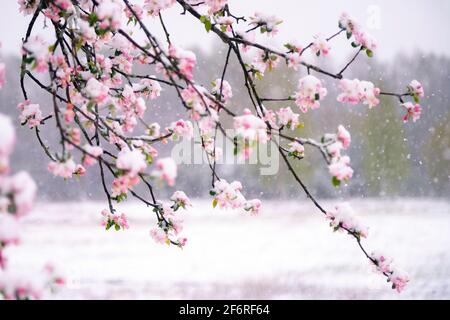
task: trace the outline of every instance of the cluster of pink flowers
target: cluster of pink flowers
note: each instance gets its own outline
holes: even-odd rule
[[[339,27],[347,31],[347,37],[350,39],[353,35],[353,46],[357,47],[361,46],[366,51],[369,56],[371,56],[373,52],[377,47],[377,43],[375,39],[371,35],[366,32],[362,30],[361,26],[347,13],[343,13],[339,20]]]
[[[248,212],[254,215],[259,214],[262,206],[261,201],[257,199],[249,200],[247,201],[241,192],[242,190],[242,185],[240,182],[236,181],[229,183],[224,179],[219,179],[214,184],[214,188],[209,192],[214,198],[213,203],[213,207],[219,206],[219,208],[224,209],[243,209]]]
[[[357,79],[352,80],[346,79],[342,79],[340,82],[340,88],[342,92],[337,98],[337,102],[355,104],[362,103],[369,106],[371,108],[379,105],[380,101],[378,97],[380,94],[380,89],[375,87],[373,83],[366,81],[361,81]]]
[[[336,205],[333,211],[327,212],[326,216],[329,221],[330,219],[330,226],[336,231],[346,231],[354,235],[359,238],[366,238],[368,234],[368,228],[361,224],[361,222],[357,219],[353,210],[349,203],[345,202],[338,205]]]
[[[300,123],[299,120],[299,114],[294,113],[290,107],[286,107],[288,108],[283,108],[279,109],[276,113],[278,116],[278,122],[279,126],[287,127],[288,128],[292,130],[296,130]]]
[[[235,136],[240,147],[239,150],[242,156],[246,159],[250,156],[254,148],[258,142],[262,143],[266,143],[269,139],[267,132],[267,126],[265,122],[260,118],[252,114],[249,109],[245,109],[243,115],[234,117],[234,122]]]
[[[102,210],[101,214],[103,218],[101,225],[107,230],[114,228],[116,231],[129,229],[129,226],[127,216],[123,213],[120,215],[110,213],[108,210],[104,209],[105,210]]]
[[[109,87],[96,79],[93,77],[87,81],[85,89],[86,96],[93,100],[97,104],[101,105],[105,104],[108,100],[109,94]]]
[[[190,200],[183,191],[177,191],[169,198],[173,203],[164,202],[159,204],[159,206],[153,210],[158,213],[158,222],[157,227],[152,228],[150,231],[150,235],[156,243],[165,244],[173,244],[178,246],[181,248],[185,246],[188,239],[180,235],[184,228],[183,224],[184,220],[180,215],[178,210],[181,208],[186,209],[187,206],[192,206]]]
[[[189,80],[193,80],[193,74],[194,68],[196,64],[196,56],[192,51],[184,50],[180,48],[170,45],[169,50],[169,56],[176,62],[179,69],[180,73],[184,76]]]
[[[302,144],[297,141],[292,141],[294,142],[289,143],[289,149],[288,149],[290,157],[291,156],[293,156],[297,158],[301,158],[304,157],[305,148],[304,148],[303,144]]]
[[[319,34],[314,37],[311,48],[316,55],[319,56],[322,54],[323,56],[327,56],[329,53],[331,49],[331,47],[327,39],[323,36]]]
[[[19,118],[21,122],[21,124],[28,124],[29,128],[33,128],[40,125],[43,118],[42,112],[39,104],[33,104],[28,100],[26,101],[18,104],[18,108],[21,112]]]
[[[221,81],[221,79],[216,79],[212,84],[213,86],[212,90],[212,94],[217,97],[226,104],[232,97],[233,96],[232,89],[232,88],[229,83],[225,80]]]
[[[395,289],[398,293],[402,292],[409,281],[409,278],[407,274],[401,270],[394,267],[392,265],[393,260],[385,255],[376,252],[371,254],[371,258],[375,265],[375,271],[388,277],[388,281],[392,283],[392,289]]]
[[[327,94],[327,90],[319,79],[311,75],[307,75],[299,80],[298,89],[295,95],[295,102],[302,112],[306,113],[310,109],[316,109],[320,107],[320,101],[324,99]]]
[[[400,105],[406,109],[406,113],[403,118],[403,120],[405,123],[412,119],[414,123],[419,120],[422,112],[422,108],[420,104],[420,98],[425,96],[424,89],[421,83],[416,80],[414,80],[407,86],[408,94],[413,97],[414,102],[405,102]]]
[[[23,52],[28,55],[29,59],[30,59],[29,63],[32,63],[34,69],[38,72],[46,72],[48,69],[48,62],[50,54],[49,53],[48,45],[42,37],[38,35],[31,37],[23,44]]]
[[[151,15],[154,16],[158,16],[160,12],[161,11],[169,8],[174,5],[176,1],[174,0],[145,0],[143,8]]]
[[[76,172],[77,166],[73,159],[74,158],[68,158],[68,159],[60,161],[51,161],[48,165],[48,169],[53,175],[67,179],[72,178],[73,174]]]
[[[349,132],[341,125],[338,127],[337,134],[329,134],[324,137],[324,143],[327,144],[326,150],[328,154],[331,158],[329,166],[329,173],[333,176],[333,180],[334,184],[338,184],[342,181],[349,180],[353,175],[353,170],[350,166],[350,158],[347,156],[341,154],[341,150],[346,150],[350,146],[351,140],[351,136]]]
[[[175,141],[180,137],[184,138],[189,140],[192,139],[194,133],[193,128],[193,126],[191,122],[180,119],[180,120],[174,122],[165,130],[173,133],[172,137]]]
[[[117,0],[104,0],[100,1],[96,11],[98,20],[100,21],[99,28],[102,30],[109,30],[114,31],[120,28],[122,24],[122,17],[123,7],[121,1]]]

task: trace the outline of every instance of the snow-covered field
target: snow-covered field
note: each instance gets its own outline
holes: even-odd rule
[[[86,202],[38,205],[32,215],[23,221],[23,244],[11,252],[12,264],[19,268],[42,264],[51,259],[64,269],[68,280],[67,288],[57,294],[55,298],[100,299],[130,298],[135,299],[179,298],[200,299],[332,299],[351,298],[370,299],[427,298],[450,299],[450,203],[441,201],[401,199],[392,201],[356,200],[351,203],[364,222],[370,227],[367,245],[370,249],[378,249],[394,257],[396,263],[409,273],[412,282],[402,295],[395,293],[381,277],[375,274],[353,240],[344,234],[334,233],[320,214],[307,202],[266,202],[262,215],[255,217],[228,211],[212,210],[210,201],[195,201],[195,207],[186,212],[185,235],[190,239],[185,250],[155,244],[149,236],[149,230],[154,224],[154,217],[151,211],[138,204],[128,204],[121,209],[130,215],[131,229],[125,232],[105,231],[100,227],[100,212],[105,203]]]

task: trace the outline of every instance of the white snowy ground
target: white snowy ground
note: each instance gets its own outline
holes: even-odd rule
[[[427,200],[400,199],[392,201],[356,200],[351,203],[362,219],[370,228],[367,243],[369,250],[378,249],[394,257],[396,263],[409,273],[411,282],[405,292],[398,296],[381,277],[375,274],[353,240],[344,234],[334,233],[320,214],[307,202],[266,202],[262,215],[254,217],[228,211],[212,210],[210,201],[195,201],[195,207],[186,212],[185,234],[190,239],[185,250],[155,244],[149,236],[149,229],[154,225],[154,216],[149,210],[139,204],[128,204],[122,209],[130,215],[131,229],[125,232],[105,231],[99,226],[100,212],[105,203],[39,204],[31,216],[24,220],[22,245],[9,253],[15,257],[11,263],[16,266],[40,265],[51,259],[64,269],[69,280],[67,288],[59,293],[55,298],[98,299],[130,298],[135,299],[318,299],[374,299],[425,298],[450,299],[450,202]]]

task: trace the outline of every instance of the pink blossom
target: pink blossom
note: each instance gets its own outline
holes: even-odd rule
[[[225,80],[221,81],[221,79],[217,79],[212,83],[213,85],[212,94],[218,97],[220,96],[220,100],[226,103],[233,97],[232,89],[229,83]]]
[[[70,158],[64,161],[53,161],[48,164],[48,169],[53,175],[61,177],[65,179],[71,178],[76,168],[76,165],[72,158]]]
[[[23,125],[24,124],[27,123],[30,128],[33,128],[40,125],[43,118],[41,110],[39,104],[31,104],[29,100],[27,100],[23,103],[19,103],[18,108],[21,112],[19,119]]]
[[[353,104],[362,103],[367,105],[371,108],[377,106],[381,101],[377,98],[380,93],[380,89],[375,87],[373,83],[366,81],[361,81],[357,79],[352,80],[344,79],[340,81],[340,86],[342,93],[337,97],[337,101],[343,103],[349,103]]]
[[[261,33],[267,33],[268,36],[273,36],[277,34],[279,32],[278,25],[282,23],[283,21],[279,19],[274,15],[269,15],[257,12],[252,16],[250,17],[250,21],[249,25],[253,27],[259,26]]]
[[[19,217],[25,215],[31,211],[35,199],[37,188],[36,184],[29,174],[24,171],[16,173],[13,177],[8,177],[2,186],[0,186],[2,192],[10,195],[12,201],[15,209],[14,214]]]
[[[193,132],[193,126],[191,122],[180,119],[179,121],[173,122],[172,123],[169,128],[165,129],[170,132],[172,132],[176,136],[172,136],[175,141],[178,137],[182,137],[188,140],[192,139],[194,133]]]
[[[421,83],[416,80],[413,80],[408,86],[408,91],[412,94],[418,97],[424,97],[424,89]]]
[[[176,191],[170,198],[170,200],[174,201],[177,205],[184,208],[187,206],[192,206],[192,204],[190,200],[187,196],[183,191]]]
[[[161,85],[157,81],[149,79],[143,79],[138,83],[140,84],[133,84],[133,89],[136,91],[142,91],[144,96],[149,98],[153,100],[160,96],[162,90]],[[150,76],[151,78],[155,76]]]
[[[177,176],[177,166],[175,162],[172,158],[161,158],[163,159],[159,159],[156,163],[156,169],[152,172],[152,176],[164,180],[168,183],[169,186],[173,186],[175,182],[175,180]]]
[[[336,232],[339,230],[343,231],[344,230],[353,234],[359,237],[367,238],[368,233],[368,228],[361,224],[361,222],[357,219],[353,210],[349,203],[344,202],[344,203],[337,205],[333,211],[326,214],[327,219],[330,220],[330,226],[334,228]]]
[[[193,71],[196,64],[196,56],[192,51],[184,50],[173,45],[169,45],[169,56],[174,59],[178,64],[179,72],[189,80],[193,80]]]
[[[295,96],[296,100],[295,102],[302,112],[306,113],[310,109],[315,109],[320,107],[319,101],[324,99],[327,94],[327,89],[323,86],[321,81],[312,75],[308,75],[303,78],[299,80],[298,89]]]
[[[228,2],[228,0],[205,0],[205,4],[209,7],[208,13],[211,14],[213,14],[223,9],[224,7]]]
[[[337,138],[342,144],[344,149],[347,149],[350,145],[351,141],[351,137],[350,133],[346,130],[344,126],[340,125],[339,124],[337,131]]]
[[[298,71],[300,67],[303,60],[300,54],[295,52],[293,52],[287,54],[287,63],[288,67],[293,69],[296,71]]]
[[[155,227],[150,230],[150,234],[152,238],[156,243],[163,244],[167,244],[169,241],[167,234],[162,229]]]
[[[118,0],[102,0],[99,4],[96,11],[98,19],[102,22],[99,25],[101,29],[105,30],[109,29],[114,31],[121,27],[122,11],[122,3]]]
[[[83,156],[83,160],[82,162],[85,167],[91,166],[97,163],[97,158],[101,156],[103,154],[103,150],[101,147],[97,146],[93,146],[89,144],[86,144],[83,149],[88,153]]]
[[[147,165],[145,161],[145,158],[141,151],[136,149],[130,151],[128,148],[124,148],[123,150],[119,152],[116,162],[117,169],[118,168],[126,171],[128,175],[132,176],[136,176],[141,173],[146,169]]]
[[[124,230],[129,229],[129,225],[127,217],[123,212],[121,215],[111,214],[108,210],[104,209],[105,210],[102,210],[101,214],[103,218],[101,225],[105,227],[107,231],[108,230],[112,227],[117,231],[121,230],[120,229]]]
[[[84,176],[86,172],[86,168],[82,165],[81,164],[77,164],[73,173],[74,175],[79,177]]]
[[[174,0],[145,0],[144,3],[144,9],[147,10],[150,15],[154,16],[158,16],[160,12],[161,11],[169,8],[174,5],[176,1]]]
[[[235,20],[231,17],[227,16],[214,16],[214,19],[217,24],[220,25],[222,33],[223,32],[232,32],[233,28],[232,28],[234,21]]]
[[[181,91],[181,96],[183,100],[186,104],[188,108],[191,108],[191,118],[194,120],[200,120],[201,116],[209,114],[206,112],[210,100],[206,97],[207,91],[204,87],[198,86],[192,86],[190,85]]]
[[[231,208],[231,209],[242,208],[245,206],[246,202],[245,198],[241,193],[242,187],[241,183],[237,181],[230,183],[223,179],[218,180],[214,183],[214,187],[211,192],[214,196],[214,200],[213,205],[219,205],[220,208],[226,209]]]
[[[328,55],[328,54],[331,49],[331,47],[328,41],[321,35],[319,34],[314,37],[314,41],[312,42],[312,46],[311,48],[314,53],[318,56],[321,54],[324,56]]]
[[[249,212],[253,215],[257,215],[259,214],[262,207],[262,202],[258,199],[248,200],[244,205],[244,210],[248,211]]]
[[[238,136],[245,140],[254,141],[258,141],[264,143],[268,141],[267,130],[267,126],[265,122],[261,119],[253,115],[249,109],[244,109],[244,115],[234,117],[234,128],[236,132],[236,136]]]
[[[388,277],[388,281],[392,283],[392,289],[395,289],[398,293],[402,292],[409,281],[409,278],[407,274],[401,270],[400,270],[393,266],[393,260],[390,258],[382,254],[374,252],[370,256],[371,260],[375,265],[375,271]]]
[[[109,91],[109,87],[100,82],[96,79],[92,77],[88,81],[84,90],[85,90],[86,95],[90,98],[96,103],[100,104],[104,104],[108,98]]]
[[[400,105],[405,108],[407,112],[403,118],[403,120],[405,123],[412,119],[414,123],[415,122],[420,119],[421,114],[422,110],[420,104],[414,104],[410,102],[407,102]]]
[[[341,156],[343,157],[339,157],[333,158],[329,166],[329,170],[330,174],[338,180],[340,181],[349,180],[353,175],[353,170],[350,166],[350,158],[347,156]]]
[[[293,154],[294,156],[299,157],[304,157],[305,148],[304,147],[302,144],[296,141],[289,143],[289,152]]]
[[[115,197],[121,196],[127,194],[128,190],[130,190],[140,182],[139,177],[136,176],[124,175],[114,179],[112,185],[112,196]]]
[[[277,111],[278,118],[278,122],[280,126],[285,126],[291,129],[291,130],[295,130],[298,127],[299,123],[299,114],[294,113],[289,106],[286,108],[281,108],[281,109]]]
[[[48,69],[48,61],[50,56],[49,54],[48,45],[40,35],[35,36],[31,37],[23,44],[23,51],[29,55],[33,60],[33,68],[38,72],[46,72]]]
[[[9,117],[7,117],[0,113],[0,175],[8,171],[9,167],[9,157],[13,150],[16,140],[16,136],[14,128],[11,121]]]

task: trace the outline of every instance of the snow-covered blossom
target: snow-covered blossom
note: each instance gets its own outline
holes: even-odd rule
[[[9,209],[10,212],[18,217],[25,215],[31,210],[35,199],[37,188],[36,184],[29,174],[24,171],[20,171],[14,175],[3,180],[2,181],[0,187],[0,192],[4,194],[8,195],[10,201],[12,205]],[[14,210],[10,211],[12,207]]]
[[[321,81],[315,77],[311,75],[307,75],[299,80],[298,89],[295,95],[295,102],[302,112],[306,113],[310,109],[315,109],[320,107],[319,101],[323,99],[327,94],[327,89],[323,85]]]
[[[369,106],[371,108],[377,106],[381,101],[377,98],[380,93],[380,89],[375,87],[373,83],[366,81],[361,81],[357,79],[352,80],[346,79],[342,79],[340,82],[340,88],[343,92],[337,97],[337,101],[343,103],[348,103],[353,104],[362,103]]]
[[[338,205],[336,205],[333,211],[327,212],[326,216],[329,221],[330,219],[330,226],[334,228],[335,231],[346,231],[353,234],[358,237],[366,238],[368,234],[368,228],[361,224],[355,215],[354,211],[349,203],[345,202]]]
[[[312,51],[318,56],[322,55],[324,56],[328,55],[328,54],[331,49],[331,47],[327,39],[323,36],[319,34],[314,37],[314,40],[311,47]]]
[[[350,166],[350,158],[347,156],[344,156],[340,157],[336,157],[332,158],[330,165],[328,166],[330,174],[339,181],[345,181],[350,179],[353,175],[353,170]]]
[[[396,268],[392,264],[393,260],[385,255],[375,252],[370,255],[371,260],[375,265],[375,271],[388,277],[388,281],[392,283],[392,289],[396,290],[398,293],[402,292],[409,281],[409,278],[407,274],[401,270]]]
[[[212,94],[219,98],[219,99],[225,103],[226,103],[231,99],[233,95],[232,93],[232,89],[229,83],[225,80],[221,81],[221,79],[217,79],[212,83],[213,87],[212,90]]]
[[[287,54],[287,65],[288,67],[293,69],[296,71],[298,71],[300,67],[303,60],[300,54],[295,52],[291,52]]]
[[[184,76],[189,80],[193,80],[193,71],[196,64],[196,58],[195,54],[191,51],[185,50],[181,48],[177,47],[173,45],[169,45],[169,56],[177,62],[180,73]]]
[[[407,112],[404,116],[403,119],[403,120],[405,123],[412,119],[413,121],[414,122],[415,122],[420,119],[421,114],[422,110],[420,104],[415,104],[411,102],[407,102],[400,105],[405,108]]]
[[[258,117],[253,115],[249,109],[245,109],[243,115],[234,117],[234,128],[237,136],[245,140],[252,141],[256,141],[264,143],[268,141],[267,129],[267,125],[262,119]]]
[[[343,125],[339,125],[337,131],[337,139],[342,143],[343,147],[343,149],[347,149],[350,145],[351,141],[351,136],[349,132],[345,128]]]
[[[41,109],[39,104],[33,104],[28,100],[26,101],[18,104],[18,108],[21,112],[19,119],[20,120],[22,124],[29,124],[27,125],[31,128],[37,127],[36,126],[40,125],[43,118]]]
[[[96,79],[92,77],[87,82],[85,89],[84,89],[87,96],[92,99],[95,103],[102,104],[108,99],[109,89],[109,87]]]
[[[231,17],[227,16],[214,16],[215,23],[219,25],[222,32],[232,32],[232,27],[235,20]]]
[[[124,148],[124,149],[120,151],[117,157],[116,164],[117,168],[121,169],[126,171],[127,175],[134,177],[141,173],[146,169],[147,165],[144,156],[141,151],[136,149],[130,151],[128,148]]]
[[[64,161],[53,161],[48,164],[48,169],[53,175],[61,177],[65,179],[71,178],[73,174],[76,169],[76,165],[73,159],[71,158],[68,159]]]
[[[207,106],[209,101],[206,95],[207,92],[205,88],[200,86],[193,86],[189,85],[184,89],[181,92],[182,99],[184,100],[188,108],[191,108],[191,118],[194,120],[200,120],[201,116],[206,115]]]
[[[292,141],[294,142],[289,143],[289,150],[288,148],[289,153],[296,157],[304,157],[304,153],[305,149],[303,145],[297,141]]]
[[[93,165],[97,163],[97,158],[103,154],[103,150],[101,147],[97,146],[93,146],[89,144],[86,144],[83,149],[88,153],[84,155],[82,163],[86,167]]]
[[[99,19],[100,23],[99,27],[103,30],[107,30],[109,29],[113,31],[119,29],[121,26],[122,14],[123,8],[121,2],[118,0],[102,0],[99,4],[96,11],[98,19]]]
[[[262,202],[258,199],[254,199],[252,200],[248,200],[244,205],[244,210],[249,212],[253,215],[257,215],[259,214],[262,207]]]
[[[262,79],[266,70],[272,71],[278,64],[280,60],[278,56],[274,54],[263,51],[259,51],[257,55],[254,58],[252,62],[253,73],[257,76],[258,79]]]
[[[228,0],[205,0],[205,4],[209,7],[208,13],[211,14],[213,14],[223,9],[224,7],[228,2]]]
[[[166,244],[170,243],[168,236],[165,231],[160,228],[156,227],[150,230],[150,235],[155,242],[161,244]]]
[[[103,218],[101,225],[107,230],[108,230],[113,227],[116,231],[129,229],[129,226],[127,216],[123,213],[120,215],[113,214],[108,211],[109,210],[103,209],[105,210],[102,210],[101,214]]]
[[[112,187],[112,196],[115,197],[121,198],[127,194],[128,190],[130,190],[140,182],[138,181],[140,181],[138,176],[125,175],[117,177],[113,180]]]
[[[30,56],[33,67],[38,72],[45,72],[48,70],[48,66],[49,52],[48,45],[45,41],[39,34],[35,36],[31,37],[23,44],[23,51]]]
[[[9,117],[0,114],[0,175],[8,171],[9,165],[9,157],[13,150],[16,140],[15,130]]]
[[[341,16],[339,20],[339,28],[346,30],[348,38],[354,37],[353,46],[357,47],[361,45],[363,49],[365,49],[368,55],[371,56],[373,52],[377,47],[377,43],[375,39],[371,35],[366,32],[362,30],[361,26],[347,13],[344,12]]]
[[[136,91],[141,91],[145,97],[147,97],[152,100],[153,100],[160,96],[162,90],[161,85],[157,81],[150,79],[143,79],[138,83],[140,84],[133,84],[133,90]],[[151,79],[155,76],[150,76]]]
[[[279,19],[274,15],[269,15],[257,12],[252,16],[250,17],[250,21],[249,25],[255,27],[259,27],[261,33],[266,33],[270,36],[273,36],[277,34],[279,30],[278,29],[278,25],[282,23],[283,21]]]
[[[299,123],[299,114],[294,113],[289,106],[286,108],[282,108],[275,113],[278,115],[278,122],[280,126],[284,126],[291,129],[291,130],[295,130],[298,127]]]
[[[211,192],[214,197],[213,206],[215,207],[217,205],[223,209],[231,209],[242,208],[246,203],[245,197],[241,194],[242,186],[240,182],[236,181],[229,183],[226,180],[222,179],[218,180],[214,183],[214,187]]]
[[[410,94],[414,95],[417,97],[424,97],[424,89],[422,85],[419,81],[415,80],[413,80],[408,86],[408,90]]]
[[[174,201],[177,206],[180,207],[185,208],[188,206],[192,206],[190,199],[187,196],[183,191],[176,191],[170,198],[170,200]]]
[[[177,176],[177,166],[175,162],[172,158],[161,158],[163,159],[158,159],[155,170],[152,172],[152,176],[166,181],[169,186],[173,186],[175,182],[175,180]]]
[[[176,140],[180,137],[184,138],[188,140],[192,139],[193,135],[193,126],[191,122],[180,119],[180,120],[173,122],[172,123],[168,129],[167,127],[167,131],[172,132],[173,132],[173,139]]]
[[[174,5],[176,1],[174,0],[145,0],[144,3],[144,9],[147,10],[150,15],[154,16],[158,16],[160,12],[161,11],[169,8]]]

